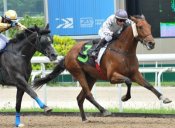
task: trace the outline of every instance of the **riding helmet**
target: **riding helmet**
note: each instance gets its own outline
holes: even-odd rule
[[[120,9],[116,11],[115,16],[117,19],[126,19],[124,20],[128,19],[128,15],[126,11],[122,9]]]
[[[12,10],[8,10],[7,12],[6,10],[4,17],[10,20],[16,20],[17,19],[17,15],[16,11]]]

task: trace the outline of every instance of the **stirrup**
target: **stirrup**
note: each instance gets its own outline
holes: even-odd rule
[[[94,51],[90,54],[93,56],[96,56],[97,53]]]

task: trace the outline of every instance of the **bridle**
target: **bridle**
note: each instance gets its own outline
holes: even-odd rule
[[[131,25],[133,32],[134,37],[137,41],[141,41],[140,42],[148,47],[149,43],[149,42],[146,41],[146,38],[147,38],[153,34],[150,34],[150,33],[145,36],[146,37],[141,38],[139,37],[138,33],[138,29],[136,23],[132,21]]]
[[[42,52],[42,53],[46,54],[46,52],[42,50],[41,45],[39,42],[40,42],[40,39],[42,35],[39,35],[37,31],[36,34],[36,38],[35,43],[32,43],[31,39],[30,41],[27,35],[25,33],[26,39],[26,40],[31,46],[37,50]],[[34,33],[36,32],[29,30],[31,29],[25,29],[28,30],[30,32]]]

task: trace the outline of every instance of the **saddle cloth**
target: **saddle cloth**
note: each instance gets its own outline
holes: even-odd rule
[[[86,42],[79,53],[78,57],[77,58],[80,62],[85,63],[89,63],[94,65],[95,63],[94,64],[94,58],[90,56],[91,52],[91,48],[92,49],[96,46],[100,39],[95,39],[97,40],[93,40]],[[107,47],[107,45],[106,45],[100,49],[99,52],[97,59],[95,61],[97,63],[100,65],[100,62],[103,55]]]

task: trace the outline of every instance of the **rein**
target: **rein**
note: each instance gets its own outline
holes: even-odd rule
[[[118,49],[108,48],[107,49],[119,54],[126,56],[134,56],[136,54],[131,54],[125,51],[122,51]]]
[[[131,54],[126,51],[123,51],[119,49],[110,48],[106,48],[116,53],[126,56],[133,56],[136,54]],[[135,22],[131,21],[131,26],[134,38],[138,39],[136,38],[138,38],[138,34],[136,24]],[[144,38],[145,39],[147,36]],[[148,36],[149,36],[149,35],[148,34]]]
[[[39,36],[37,32],[36,35],[37,33],[36,38],[34,45],[31,41],[30,41],[26,35],[25,33],[26,39],[24,39],[28,42],[29,42],[30,45],[36,49],[35,43],[36,45],[38,41],[39,43]],[[8,50],[6,48],[8,47],[5,48],[4,52],[9,52],[16,55],[25,56],[25,55],[16,54],[14,51]],[[32,33],[34,33],[34,32],[28,29],[25,29]],[[13,45],[12,44],[12,46],[13,46]]]
[[[146,44],[147,43],[146,40],[147,37],[151,36],[151,34],[146,35],[143,39],[138,37],[138,33],[137,29],[136,24],[135,22],[131,21],[131,25],[133,33],[134,38],[136,38],[136,40],[141,42],[142,44]]]
[[[35,50],[36,48],[35,44],[38,42],[39,42],[39,36],[37,32],[36,39],[36,40],[34,44],[28,39],[28,36],[26,40],[28,41],[26,42],[29,42],[33,48],[34,46]],[[33,31],[32,33],[34,33]]]

